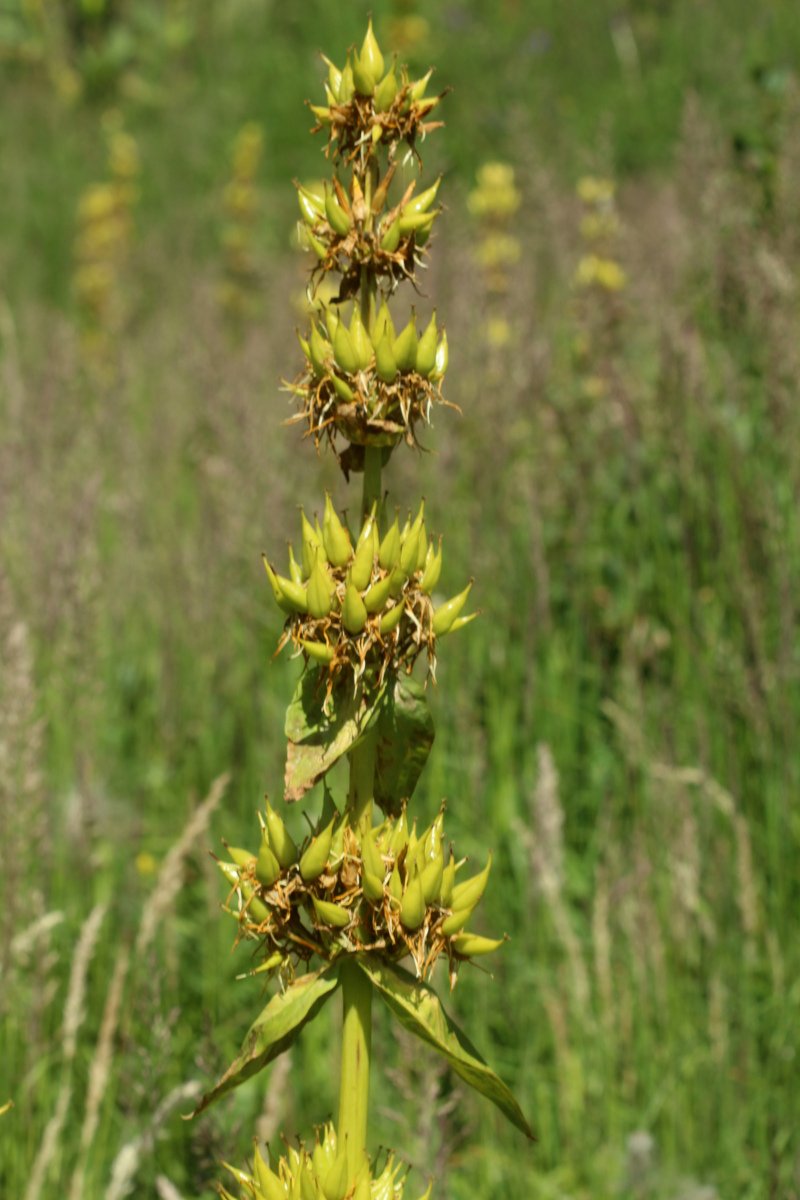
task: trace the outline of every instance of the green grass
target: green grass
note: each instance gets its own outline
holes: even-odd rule
[[[750,69],[762,62],[797,70],[798,36],[789,6],[674,4],[631,8],[641,75],[620,63],[603,5],[430,5],[430,59],[454,90],[425,166],[445,168],[449,227],[434,246],[429,290],[451,339],[449,391],[464,415],[438,414],[428,456],[392,459],[386,483],[403,506],[426,494],[431,528],[446,534],[447,588],[473,572],[483,618],[443,647],[433,699],[438,738],[420,787],[419,811],[431,818],[445,796],[453,840],[476,859],[497,848],[482,929],[512,935],[493,973],[463,972],[450,1007],[516,1090],[539,1135],[532,1148],[444,1074],[413,1073],[384,1016],[378,1016],[373,1138],[408,1155],[419,1182],[436,1154],[445,1196],[689,1198],[691,1179],[726,1197],[788,1200],[797,1194],[798,869],[797,600],[800,571],[796,305],[796,80],[777,122],[777,207],[765,214],[761,177],[730,147],[744,127],[754,146],[776,133]],[[114,1159],[173,1088],[191,1079],[204,1086],[227,1064],[264,997],[258,980],[234,982],[249,960],[217,906],[224,893],[206,850],[251,839],[262,794],[281,795],[284,713],[298,665],[269,659],[280,629],[257,558],[280,551],[301,501],[313,511],[326,485],[345,496],[334,467],[278,423],[289,410],[277,382],[297,367],[288,295],[302,288],[302,270],[286,246],[295,214],[289,181],[321,170],[301,101],[317,89],[316,46],[338,55],[360,33],[363,11],[315,4],[211,6],[195,42],[163,77],[148,67],[160,103],[118,98],[144,162],[134,254],[124,276],[130,317],[113,386],[98,384],[80,367],[69,283],[74,204],[104,169],[98,102],[64,108],[39,73],[16,68],[1,85],[0,149],[7,186],[0,243],[0,799],[3,875],[0,1101],[16,1101],[0,1125],[0,1193],[22,1198],[66,1073],[62,1013],[76,941],[93,904],[108,904],[88,972],[86,1001],[69,1073],[72,1098],[41,1197],[69,1196],[108,985],[121,946],[133,947],[154,882],[145,853],[159,866],[216,776],[232,776],[210,828],[187,853],[179,887],[149,951],[131,962],[82,1196],[105,1197]],[[294,1135],[329,1116],[336,1097],[334,1028],[324,1019],[306,1033],[279,1088],[257,1078],[192,1125],[172,1113],[141,1157],[133,1195],[153,1196],[163,1174],[187,1197],[212,1197],[220,1158],[243,1162],[267,1094],[274,1128]],[[588,404],[574,338],[605,313],[576,307],[569,280],[581,251],[573,179],[586,168],[622,177],[620,257],[631,280],[613,345],[611,394]],[[263,271],[263,315],[239,344],[226,337],[218,316],[220,198],[233,134],[246,118],[264,122],[266,142],[258,252]],[[524,252],[504,308],[519,336],[514,348],[487,352],[481,329],[493,309],[470,255],[471,231],[463,201],[477,164],[491,154],[513,161],[526,199],[517,228]],[[637,1183],[628,1139],[644,1131],[657,1146],[649,1174]],[[64,918],[26,952],[27,930],[46,911]],[[373,5],[379,29],[391,6]]]

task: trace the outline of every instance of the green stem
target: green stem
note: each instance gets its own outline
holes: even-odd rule
[[[351,1181],[360,1167],[366,1153],[372,1021],[372,989],[370,981],[353,960],[344,962],[341,971],[343,1006],[340,1095],[337,1138],[347,1146],[348,1167]]]
[[[344,962],[341,973],[343,1008],[340,1096],[338,1135],[347,1145],[348,1165],[352,1179],[360,1166],[366,1149],[372,1019],[372,1000],[371,983],[353,960]],[[375,734],[369,734],[350,752],[350,789],[348,799],[348,811],[351,826],[364,832],[371,829],[376,750]]]

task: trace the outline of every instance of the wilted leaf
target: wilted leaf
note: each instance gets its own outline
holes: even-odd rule
[[[388,690],[377,721],[378,736],[375,787],[375,800],[388,815],[395,816],[400,812],[400,801],[411,797],[428,758],[434,739],[434,725],[425,690],[415,679],[401,675]]]
[[[355,697],[348,690],[333,694],[326,713],[322,708],[324,686],[320,687],[320,672],[308,670],[300,679],[286,714],[285,731],[288,740],[284,787],[286,802],[296,802],[327,773],[335,763],[355,745],[372,721],[386,690],[382,687],[367,704],[362,696]]]

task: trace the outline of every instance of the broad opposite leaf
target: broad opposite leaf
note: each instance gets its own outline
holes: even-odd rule
[[[425,690],[415,679],[400,675],[388,691],[377,721],[377,751],[375,785],[375,800],[389,816],[398,816],[401,801],[411,797],[428,758],[434,739],[434,725]]]
[[[214,1087],[203,1096],[191,1116],[196,1116],[211,1104],[256,1074],[292,1045],[303,1027],[312,1020],[339,985],[339,968],[337,962],[325,969],[303,976],[284,991],[273,996],[247,1033],[240,1053]]]
[[[320,683],[320,672],[312,670],[305,672],[299,681],[286,715],[285,732],[288,740],[284,787],[286,802],[298,802],[363,735],[375,716],[376,711],[384,696],[383,687],[366,703],[362,697],[355,699],[350,691],[332,697],[327,712],[323,712],[324,683]]]
[[[363,956],[358,959],[359,965],[390,1009],[407,1030],[435,1049],[448,1061],[455,1072],[470,1086],[493,1102],[513,1125],[531,1139],[535,1136],[519,1105],[508,1087],[485,1062],[464,1033],[449,1017],[434,991],[402,968],[386,963],[378,964]]]

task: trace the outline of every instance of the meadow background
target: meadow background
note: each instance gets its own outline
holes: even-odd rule
[[[487,976],[464,970],[449,1007],[517,1092],[539,1135],[533,1148],[436,1065],[424,1065],[379,1017],[373,1087],[374,1141],[395,1146],[449,1200],[796,1200],[800,1195],[800,639],[800,22],[790,0],[426,0],[372,0],[380,41],[452,89],[443,110],[448,127],[422,148],[428,173],[443,171],[446,208],[426,281],[452,346],[446,393],[464,412],[437,415],[428,455],[396,455],[385,476],[399,504],[427,495],[430,528],[447,534],[447,591],[473,573],[483,618],[443,648],[433,699],[438,738],[420,787],[419,810],[430,818],[446,796],[450,831],[465,852],[497,847],[483,930],[512,936]],[[298,664],[270,658],[280,627],[258,556],[279,556],[301,502],[313,511],[325,486],[345,497],[336,466],[280,421],[292,411],[279,382],[299,370],[305,260],[291,244],[297,213],[291,182],[324,172],[303,99],[321,96],[320,47],[339,62],[364,30],[362,2],[4,0],[0,21],[0,1101],[0,1195],[9,1200],[211,1200],[223,1158],[242,1163],[254,1135],[306,1132],[333,1108],[333,1008],[286,1058],[191,1124],[180,1117],[229,1060],[264,999],[259,980],[235,981],[250,960],[219,907],[225,891],[207,851],[251,839],[262,794],[281,795],[284,712]],[[482,163],[510,163],[522,203],[499,231],[520,247],[499,291],[481,247],[488,231],[469,199]],[[586,206],[575,190],[584,177],[616,181],[616,230],[604,246],[605,275],[587,267]],[[86,222],[87,188],[108,179],[114,139],[128,197],[109,244]],[[249,121],[261,127],[264,145],[239,212],[230,213],[231,146]],[[108,293],[80,284],[87,253]]]

